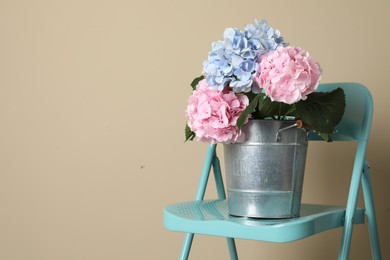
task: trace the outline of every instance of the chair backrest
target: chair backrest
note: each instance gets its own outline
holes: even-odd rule
[[[332,140],[337,141],[347,141],[352,140],[359,141],[368,140],[370,132],[372,118],[373,108],[372,96],[367,88],[361,84],[357,83],[341,83],[335,83],[319,84],[317,91],[322,92],[329,92],[339,87],[343,89],[346,97],[346,107],[344,115],[340,123],[336,127],[336,132],[331,135]],[[322,140],[315,133],[308,136],[310,140]]]

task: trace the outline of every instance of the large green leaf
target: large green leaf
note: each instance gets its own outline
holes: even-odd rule
[[[291,105],[285,103],[273,101],[268,97],[265,97],[265,98],[259,102],[258,111],[256,117],[260,118],[273,117],[279,118],[286,115],[292,113],[289,111],[292,111]]]
[[[309,125],[326,138],[330,134],[334,131],[335,126],[339,123],[344,113],[345,107],[345,96],[344,92],[340,87],[330,92],[314,92],[308,95],[307,99],[299,101],[295,104],[296,108],[296,113],[298,117],[302,119],[305,124]]]

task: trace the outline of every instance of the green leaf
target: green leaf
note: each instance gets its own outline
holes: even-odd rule
[[[239,129],[241,129],[245,122],[249,114],[250,114],[255,110],[258,105],[259,100],[265,95],[263,93],[259,93],[261,94],[256,95],[245,109],[241,114],[237,120],[237,125]]]
[[[186,124],[185,129],[185,141],[191,141],[195,138],[196,134],[194,133],[188,125],[189,124]]]
[[[191,86],[194,91],[196,88],[196,87],[200,81],[204,79],[204,76],[202,75],[196,78],[191,82]]]
[[[262,100],[262,102],[259,102],[259,106],[258,110],[259,110],[257,117],[262,118],[278,116],[279,117],[284,116],[288,114],[291,114],[294,109],[291,105],[285,103],[273,101],[268,97],[267,97]]]
[[[314,92],[308,95],[307,99],[299,101],[296,105],[296,110],[297,116],[301,118],[304,123],[313,127],[316,131],[320,133],[322,137],[326,140],[329,136],[334,130],[335,126],[339,123],[344,113],[345,109],[345,96],[344,92],[340,87],[330,92]]]

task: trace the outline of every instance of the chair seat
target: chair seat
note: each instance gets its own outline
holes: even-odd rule
[[[191,233],[255,240],[274,242],[289,242],[301,239],[320,232],[343,226],[345,211],[345,207],[314,204],[301,204],[300,217],[289,219],[261,219],[241,217],[235,217],[228,214],[227,204],[227,200],[205,200],[180,203],[167,206],[164,210],[164,222],[165,226],[168,230]],[[354,224],[360,224],[364,223],[364,210],[359,208],[355,211]]]

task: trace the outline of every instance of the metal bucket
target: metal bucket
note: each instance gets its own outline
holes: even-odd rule
[[[291,218],[299,216],[302,190],[307,149],[307,135],[305,130],[294,127],[295,121],[263,120],[250,120],[242,129],[246,137],[245,142],[241,143],[224,145],[224,153],[225,169],[227,177],[228,205],[229,214],[236,216],[241,216],[259,218]]]

